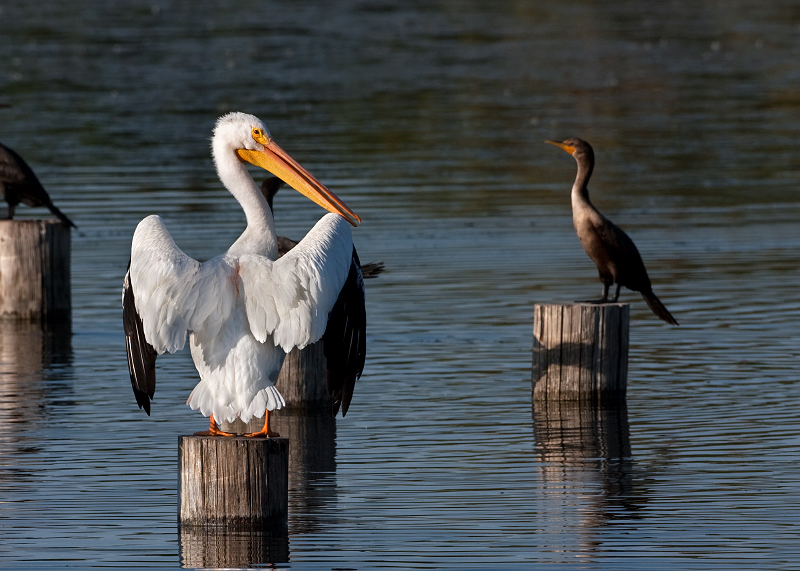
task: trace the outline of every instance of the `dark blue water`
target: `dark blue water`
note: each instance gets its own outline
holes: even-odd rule
[[[58,205],[81,227],[72,237],[72,329],[0,324],[0,566],[8,568],[245,566],[275,564],[280,568],[412,568],[745,569],[793,569],[800,558],[799,403],[800,351],[800,173],[797,168],[800,12],[793,2],[539,2],[339,2],[325,6],[302,2],[223,3],[3,2],[0,6],[0,105],[0,140],[27,158]],[[176,523],[177,436],[204,428],[208,421],[183,404],[197,378],[187,353],[161,358],[152,417],[139,412],[129,388],[119,298],[133,230],[145,214],[160,213],[180,247],[198,259],[223,252],[243,229],[244,216],[216,179],[208,148],[215,118],[231,109],[261,116],[279,144],[339,194],[365,221],[354,234],[362,261],[384,260],[388,272],[368,283],[368,362],[346,419],[286,419],[306,453],[292,462],[288,534],[179,533]],[[629,232],[644,257],[656,292],[682,325],[666,327],[630,292],[632,323],[627,409],[532,411],[530,381],[533,303],[584,299],[600,292],[595,269],[575,238],[568,200],[575,162],[543,140],[578,135],[594,144],[597,164],[590,188],[595,205]],[[301,238],[323,212],[288,189],[275,200],[279,232]],[[20,216],[45,215],[22,206]]]

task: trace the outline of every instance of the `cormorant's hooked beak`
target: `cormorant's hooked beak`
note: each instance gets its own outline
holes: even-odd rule
[[[577,147],[569,145],[559,142],[550,140],[546,140],[545,142],[552,145],[556,146],[560,148],[566,152],[571,155],[575,152],[576,148]]]
[[[293,159],[272,140],[264,140],[264,146],[263,150],[236,149],[236,153],[243,160],[260,167],[272,173],[296,190],[325,209],[343,216],[351,225],[357,226],[362,220],[340,199],[320,182],[303,167]]]

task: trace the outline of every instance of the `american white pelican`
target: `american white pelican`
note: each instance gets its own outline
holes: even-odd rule
[[[621,286],[641,293],[653,313],[665,322],[674,325],[678,323],[652,290],[651,283],[641,257],[635,245],[626,233],[600,213],[589,200],[588,181],[594,168],[594,156],[592,147],[584,140],[577,138],[571,138],[560,142],[548,140],[545,142],[560,148],[574,157],[579,167],[571,195],[574,225],[583,248],[598,268],[600,279],[603,284],[603,296],[595,303],[604,303],[608,301],[608,295],[611,284],[616,284],[615,294],[611,302],[616,302],[619,296]]]
[[[32,207],[46,206],[64,225],[77,228],[75,224],[54,205],[48,194],[32,170],[20,156],[10,148],[0,144],[0,192],[8,205],[8,214],[7,219],[13,219],[15,208],[21,202]]]
[[[123,317],[130,376],[137,404],[148,413],[155,388],[155,361],[157,354],[183,349],[188,331],[190,348],[200,379],[186,403],[210,418],[210,429],[202,434],[230,435],[218,429],[216,419],[227,421],[266,416],[263,430],[246,436],[271,436],[268,411],[283,407],[284,401],[274,385],[287,352],[323,338],[328,369],[328,389],[335,414],[341,406],[343,416],[348,410],[355,382],[363,370],[366,350],[363,282],[348,223],[356,226],[361,218],[276,144],[264,124],[255,116],[233,112],[218,119],[212,140],[212,153],[220,180],[243,207],[248,227],[226,252],[201,264],[178,249],[159,216],[150,215],[139,223],[133,237],[130,262],[123,289]],[[270,171],[305,196],[330,211],[291,252],[279,259],[273,217],[265,199],[246,168],[245,161]]]
[[[269,177],[262,182],[260,189],[265,198],[274,218],[273,201],[274,197],[283,186],[284,182],[279,177]],[[363,279],[368,279],[375,278],[384,271],[384,263],[382,261],[363,264],[360,267]],[[278,252],[279,257],[284,255],[299,243],[299,242],[281,235],[277,236]]]

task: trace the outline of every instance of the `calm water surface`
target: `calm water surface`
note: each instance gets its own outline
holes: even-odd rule
[[[794,2],[616,2],[613,7],[593,2],[241,2],[5,2],[0,5],[0,105],[0,140],[27,158],[59,206],[74,220],[71,329],[0,324],[0,568],[259,566],[304,569],[428,568],[733,569],[793,569],[800,559],[799,406],[800,338],[800,176],[796,161],[800,120],[800,10]],[[216,179],[207,144],[216,117],[232,109],[262,117],[280,144],[346,200],[365,221],[354,234],[362,261],[384,260],[388,272],[368,284],[369,347],[367,365],[346,419],[288,418],[281,421],[295,437],[287,535],[179,532],[176,525],[176,436],[203,428],[207,421],[183,404],[197,377],[187,353],[159,359],[159,385],[150,419],[137,409],[129,385],[121,326],[120,290],[134,227],[146,214],[159,213],[186,253],[203,260],[224,251],[243,229],[243,212]],[[620,410],[531,409],[532,304],[584,299],[600,292],[600,284],[572,229],[569,199],[575,161],[542,140],[576,135],[593,143],[598,161],[591,187],[594,202],[637,241],[659,296],[682,324],[675,329],[658,322],[635,293],[622,294],[633,306],[627,407]],[[276,201],[279,232],[301,237],[323,212],[295,193],[285,190]],[[20,206],[23,216],[43,215]]]

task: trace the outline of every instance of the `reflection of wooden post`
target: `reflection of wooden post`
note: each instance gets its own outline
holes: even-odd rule
[[[233,437],[181,436],[179,440],[179,515],[181,524],[217,524],[240,527],[286,525],[288,510],[288,455],[289,443],[287,438],[255,438]]]
[[[533,400],[533,428],[538,467],[543,483],[559,498],[564,498],[564,489],[600,490],[603,495],[589,494],[585,510],[581,510],[582,541],[586,550],[593,552],[598,544],[595,535],[605,521],[623,514],[633,518],[646,501],[646,488],[637,485],[633,477],[633,464],[626,404],[607,405],[574,401]]]
[[[534,434],[536,449],[541,459],[557,469],[562,465],[578,464],[587,459],[599,461],[629,459],[631,452],[629,423],[626,404],[605,406],[598,404],[585,404],[573,401],[552,401],[534,400],[533,405]]]
[[[71,308],[70,283],[70,229],[56,220],[0,220],[0,316],[34,320],[40,319],[68,318]]]
[[[535,400],[624,401],[626,390],[629,336],[629,305],[620,303],[593,304],[589,303],[577,303],[565,305],[535,305],[534,316],[534,339],[532,373],[533,396]]]
[[[231,529],[214,526],[192,526],[180,525],[180,552],[181,566],[188,568],[248,568],[254,565],[262,565],[272,563],[285,563],[289,561],[289,540],[287,530],[266,529],[256,526],[244,529]]]
[[[303,350],[294,349],[286,356],[276,386],[285,400],[286,408],[290,410],[321,411],[331,409],[331,402],[327,390],[326,360],[324,354],[322,341],[306,346]]]

